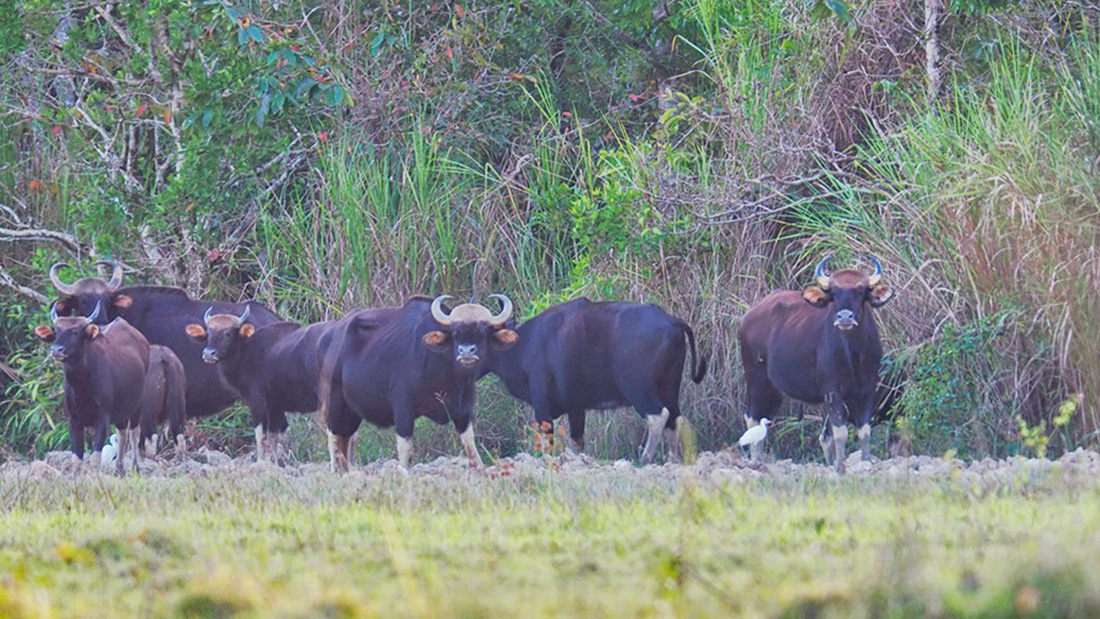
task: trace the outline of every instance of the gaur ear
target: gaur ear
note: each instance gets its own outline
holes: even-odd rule
[[[247,339],[253,336],[255,332],[255,326],[250,323],[246,323],[240,327],[239,332],[240,337]]]
[[[191,324],[184,328],[190,338],[200,343],[204,343],[207,337],[206,329],[202,326],[197,324]]]
[[[802,291],[802,298],[812,305],[819,308],[825,307],[831,300],[830,294],[822,289],[818,286],[808,286]]]
[[[518,342],[519,336],[514,330],[504,328],[492,332],[490,341],[495,348],[503,350],[511,347]]]
[[[884,285],[880,285],[875,287],[868,292],[868,300],[872,307],[877,308],[881,307],[891,300],[895,293],[888,287]]]
[[[55,307],[56,311],[59,316],[67,315],[70,310],[69,303],[68,304],[69,298],[67,297],[63,297],[56,301]]]
[[[90,340],[94,339],[100,335],[100,329],[98,325],[93,324],[89,324],[85,329],[85,333],[86,337]]]
[[[421,338],[424,345],[436,352],[442,352],[446,350],[448,334],[442,331],[436,330],[427,333]]]
[[[113,297],[112,301],[114,306],[119,309],[126,309],[130,307],[133,303],[133,299],[127,295],[121,294]]]
[[[33,331],[34,335],[40,340],[46,343],[52,343],[55,339],[55,334],[52,328],[46,325],[41,325],[34,328]]]

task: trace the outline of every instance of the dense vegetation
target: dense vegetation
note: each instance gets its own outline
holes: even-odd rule
[[[398,303],[411,294],[511,295],[525,316],[577,295],[658,302],[695,326],[713,370],[701,387],[685,387],[685,407],[704,449],[728,444],[741,430],[742,391],[734,333],[739,316],[768,290],[803,286],[822,253],[853,264],[868,250],[881,259],[898,298],[879,312],[891,359],[910,379],[890,430],[915,452],[971,456],[1056,452],[1096,442],[1100,385],[1100,255],[1100,52],[1099,7],[1091,2],[842,0],[530,0],[445,3],[164,0],[114,4],[0,0],[0,285],[6,288],[0,303],[0,445],[25,455],[61,445],[65,425],[58,412],[59,376],[29,339],[30,327],[45,318],[49,265],[61,259],[79,266],[63,275],[91,274],[93,259],[114,258],[128,265],[127,281],[170,284],[225,299],[258,298],[286,316],[312,322],[356,307]],[[519,406],[485,380],[479,429],[489,450],[506,455],[522,448],[528,436]],[[592,446],[602,455],[628,455],[643,430],[631,412],[590,419]],[[791,415],[773,429],[780,455],[816,458],[816,410],[801,421]],[[223,443],[241,440],[239,416],[202,423],[195,436]],[[420,428],[420,443],[454,453],[450,432]],[[375,433],[364,449],[391,455],[391,435]],[[319,457],[320,442],[301,443],[303,457]]]

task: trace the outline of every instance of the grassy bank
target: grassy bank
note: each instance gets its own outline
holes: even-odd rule
[[[43,475],[41,463],[6,469],[0,491],[0,614],[14,617],[111,615],[176,616],[680,616],[1093,616],[1099,611],[1100,491],[1094,477],[1072,463],[1034,468],[1021,459],[998,473],[969,474],[947,467],[942,475],[922,476],[916,464],[842,480],[825,473],[782,475],[767,470],[741,482],[719,482],[717,475],[677,473],[675,469],[577,471],[496,467],[487,474],[357,473],[340,477],[309,470],[291,475],[263,468],[175,478],[126,478]]]

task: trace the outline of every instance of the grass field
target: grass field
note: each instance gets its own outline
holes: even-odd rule
[[[153,473],[123,478],[64,470],[42,462],[6,464],[0,472],[0,617],[173,616],[375,616],[398,617],[662,616],[871,617],[898,616],[1095,616],[1100,610],[1100,456],[1080,451],[1056,462],[1019,460],[968,464],[924,457],[885,461],[841,478],[820,466],[780,463],[751,469],[729,454],[703,454],[696,466],[631,468],[625,462],[597,464],[568,457],[552,461],[523,456],[480,472],[467,471],[454,459],[421,464],[406,476],[390,460],[335,477],[318,464],[283,469],[240,461],[217,467],[197,467],[184,475]]]

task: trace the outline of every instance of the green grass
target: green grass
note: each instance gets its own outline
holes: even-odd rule
[[[1100,489],[1093,480],[1061,474],[1056,467],[1049,473],[1025,473],[976,482],[966,476],[882,478],[783,477],[729,484],[609,471],[577,477],[558,474],[454,477],[252,473],[179,478],[27,478],[5,474],[0,491],[0,615],[74,617],[95,614],[123,616],[731,616],[1012,616],[1036,603],[1033,616],[1089,616],[1100,610],[1100,573],[1095,568],[1100,542]]]

